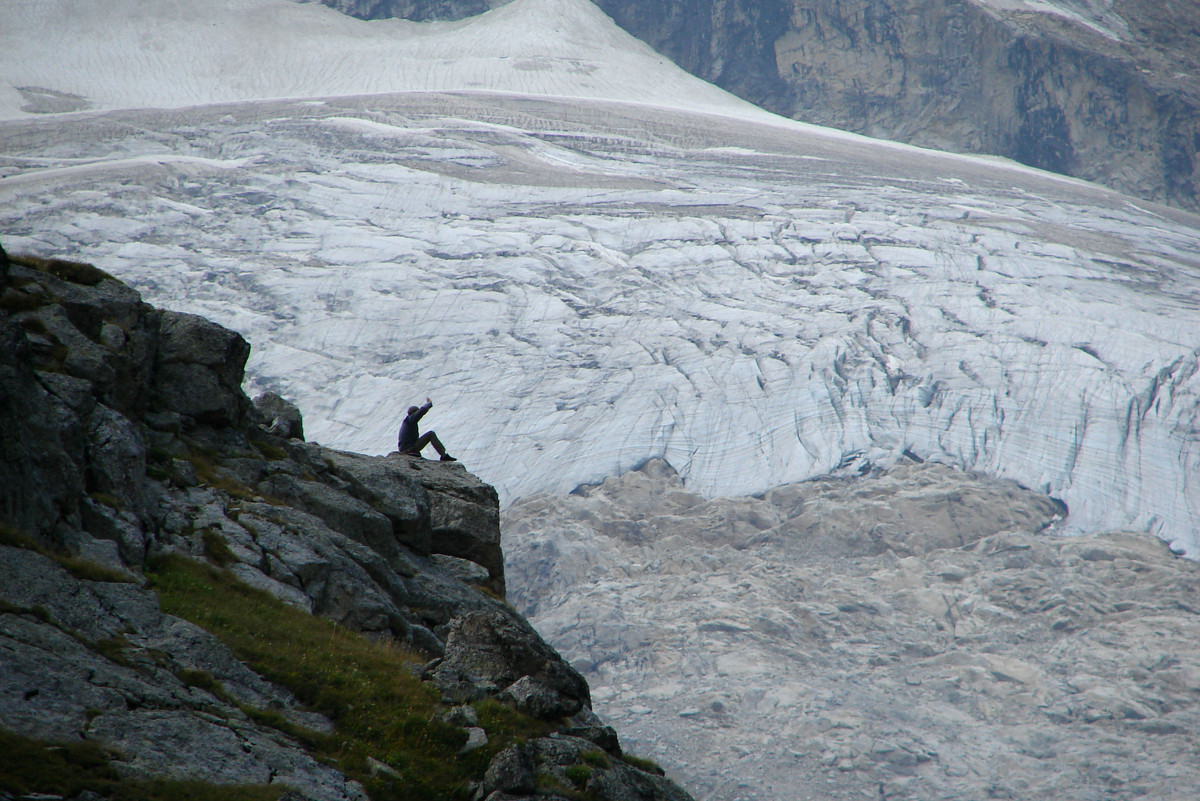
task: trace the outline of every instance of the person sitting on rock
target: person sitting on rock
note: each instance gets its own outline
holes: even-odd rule
[[[398,449],[402,454],[419,456],[421,451],[428,445],[432,445],[442,461],[458,461],[455,457],[449,455],[437,436],[435,432],[431,431],[423,435],[420,434],[418,421],[432,406],[431,398],[426,398],[426,403],[422,407],[411,406],[400,427],[398,441]]]

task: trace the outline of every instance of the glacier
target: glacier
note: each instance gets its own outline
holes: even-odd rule
[[[0,7],[0,231],[7,250],[85,259],[138,287],[151,302],[217,319],[251,340],[250,389],[277,391],[299,403],[310,437],[331,446],[378,454],[392,450],[402,409],[428,395],[436,404],[425,422],[472,471],[498,488],[504,501],[591,484],[661,456],[702,496],[747,494],[807,478],[889,466],[905,455],[1008,478],[1063,500],[1071,511],[1061,531],[1148,530],[1194,558],[1200,549],[1200,217],[996,159],[951,156],[775,118],[681,72],[583,0],[522,0],[456,23],[361,22],[317,5],[268,0],[155,3],[21,0]],[[73,102],[79,112],[39,114],[46,97]]]

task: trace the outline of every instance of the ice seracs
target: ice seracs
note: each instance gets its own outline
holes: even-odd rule
[[[208,12],[270,9],[271,37],[259,29],[260,57],[225,62],[219,82],[208,72],[214,59],[179,59],[162,86],[144,76],[157,31],[129,44],[132,68],[56,81],[26,44],[3,56],[5,69],[29,55],[22,82],[90,98],[99,108],[246,101],[240,104],[11,120],[1,125],[0,219],[10,251],[71,252],[135,284],[153,301],[216,318],[256,343],[250,367],[253,390],[274,389],[303,408],[310,438],[367,453],[390,451],[403,408],[428,394],[441,398],[438,432],[453,437],[455,455],[509,499],[595,481],[661,455],[704,495],[736,495],[828,473],[889,464],[905,453],[1010,478],[1068,503],[1068,529],[1145,529],[1198,556],[1200,507],[1200,219],[1077,182],[989,160],[950,156],[790,123],[752,109],[677,71],[580,0],[520,0],[476,19],[426,26],[329,18],[327,46],[310,23],[330,10],[269,0],[216,4],[179,5],[166,32],[189,47],[210,47]],[[307,54],[303,70],[268,58],[279,41]]]

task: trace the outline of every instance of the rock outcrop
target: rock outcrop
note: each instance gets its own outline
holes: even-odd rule
[[[398,18],[417,21],[456,20],[482,13],[494,7],[505,4],[511,0],[322,0],[325,4],[338,9],[344,13],[363,19],[375,19]]]
[[[1200,12],[1194,4],[1163,5],[1149,0],[1117,0],[1105,3],[1054,2],[1038,4],[999,0],[596,0],[596,4],[627,30],[692,73],[766,109],[804,121],[944,150],[1002,155],[1036,167],[1095,181],[1129,194],[1192,209],[1200,206]],[[502,3],[492,0],[321,0],[328,5],[362,18],[461,19]]]
[[[1193,735],[1200,725],[1200,568],[1142,533],[1057,537],[1052,528],[1067,510],[1051,498],[1015,485],[933,464],[903,464],[860,477],[828,478],[784,486],[755,497],[704,499],[688,491],[668,464],[655,460],[635,471],[567,495],[527,498],[504,512],[513,601],[589,680],[598,707],[642,747],[650,747],[701,796],[716,801],[786,801],[797,798],[1123,798],[1190,799],[1200,779]]]
[[[597,4],[626,29],[693,73],[767,109],[800,120],[937,149],[1001,155],[1032,166],[1094,181],[1133,195],[1194,209],[1200,206],[1200,13],[1195,6],[1171,8],[1143,0],[1120,0],[1102,5],[1061,3],[1033,4],[968,0],[735,0],[726,3],[709,0],[597,0]]]
[[[270,394],[252,405],[240,387],[249,346],[239,335],[199,317],[151,308],[137,293],[93,267],[68,261],[5,257],[0,250],[0,726],[0,736],[27,749],[92,746],[106,772],[94,781],[192,780],[212,784],[282,785],[307,799],[446,797],[559,797],[585,791],[597,798],[686,799],[688,795],[658,774],[624,759],[616,735],[593,714],[586,682],[506,602],[496,492],[457,465],[394,454],[377,458],[336,451],[304,441],[296,407]],[[408,747],[348,727],[355,704],[312,682],[321,660],[342,661],[336,637],[393,666],[382,685],[411,686],[408,699],[370,707],[370,726],[430,732]],[[67,793],[49,774],[24,787],[0,761],[0,798]],[[316,630],[318,644],[281,659],[321,618],[340,626]],[[264,650],[254,643],[279,637],[281,642]]]

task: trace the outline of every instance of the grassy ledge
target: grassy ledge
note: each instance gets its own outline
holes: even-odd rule
[[[55,743],[31,739],[0,730],[0,792],[20,796],[45,796],[74,797],[86,790],[102,795],[108,801],[176,801],[183,798],[192,801],[276,801],[288,788],[279,785],[267,786],[218,785],[195,781],[179,781],[159,780],[139,781],[121,778],[112,764],[113,755],[91,742]]]
[[[53,560],[75,577],[84,580],[113,583],[136,583],[136,579],[131,574],[42,546],[32,538],[4,523],[0,523],[0,545],[33,551]]]
[[[324,714],[335,723],[332,736],[291,730],[277,713],[264,710],[254,718],[294,735],[317,757],[364,784],[374,801],[430,801],[466,799],[471,795],[470,781],[480,778],[493,754],[512,742],[545,733],[545,725],[492,701],[477,704],[480,722],[490,736],[488,746],[460,755],[467,733],[439,719],[445,708],[436,690],[418,679],[421,658],[390,643],[377,641],[286,605],[268,594],[242,584],[228,572],[208,564],[178,556],[169,556],[154,562],[149,577],[165,612],[190,620],[220,638],[245,663],[270,680],[291,690],[307,708]],[[392,772],[372,767],[371,760],[385,764]]]

